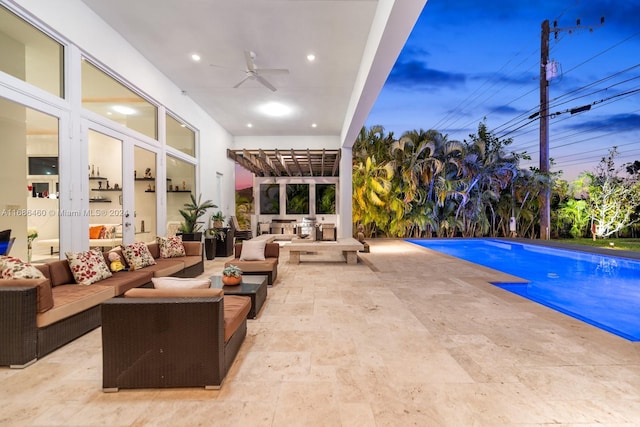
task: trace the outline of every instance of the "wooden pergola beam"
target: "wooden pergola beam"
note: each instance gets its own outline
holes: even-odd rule
[[[281,173],[279,169],[275,166],[271,160],[267,155],[262,149],[259,149],[258,153],[258,157],[273,173],[277,176],[281,176]]]
[[[261,176],[268,176],[268,174],[266,173],[264,168],[261,163],[257,157],[250,153],[247,149],[243,149],[242,151],[243,153],[243,157],[253,165],[255,170],[259,171],[258,175]]]
[[[258,174],[253,165],[248,161],[233,151],[229,149],[227,149],[227,157],[233,160],[237,163],[239,164],[246,169],[255,174]]]
[[[288,176],[292,176],[291,172],[290,171],[286,162],[282,161],[281,156],[278,149],[275,149],[275,154],[274,159],[282,168],[287,174]]]
[[[300,165],[297,159],[297,157],[295,151],[292,149],[290,149],[291,156],[299,172],[299,176],[304,176],[304,174]]]
[[[341,156],[341,150],[340,148],[337,152],[335,161],[334,162],[332,173],[332,176],[336,176],[340,162]]]

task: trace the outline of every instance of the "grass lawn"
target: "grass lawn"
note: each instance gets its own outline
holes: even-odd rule
[[[556,239],[559,242],[574,244],[596,247],[602,247],[625,250],[638,251],[640,252],[640,239],[634,238],[617,238],[599,239],[594,241],[590,238],[578,238],[576,239]],[[613,248],[611,245],[613,242]]]

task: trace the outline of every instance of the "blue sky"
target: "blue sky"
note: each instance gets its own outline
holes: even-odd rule
[[[550,118],[550,156],[556,163],[552,171],[563,170],[563,179],[572,180],[582,171],[591,170],[613,145],[619,147],[618,165],[640,159],[640,0],[595,1],[555,0],[494,0],[487,2],[472,0],[429,0],[374,106],[365,125],[381,125],[398,139],[405,131],[416,129],[435,129],[447,135],[450,140],[463,140],[476,131],[479,123],[485,118],[488,128],[500,137],[513,138],[511,150],[519,152],[525,151],[532,157],[532,161],[522,163],[522,167],[537,166],[539,161],[539,121],[528,117],[539,110],[539,78],[541,23],[546,19],[565,30],[550,38],[550,58],[558,63],[558,77],[550,81],[550,113],[557,113]],[[568,110],[591,104],[591,111],[572,114]],[[605,17],[605,24],[600,26],[600,16]],[[580,27],[575,27],[579,17]]]

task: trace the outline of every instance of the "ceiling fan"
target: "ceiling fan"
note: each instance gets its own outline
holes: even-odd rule
[[[234,88],[237,88],[248,80],[256,80],[269,89],[274,92],[278,90],[268,81],[260,74],[289,74],[289,69],[278,69],[260,68],[256,67],[255,62],[256,54],[252,51],[244,51],[247,69],[245,71],[246,75],[245,78],[235,85]]]

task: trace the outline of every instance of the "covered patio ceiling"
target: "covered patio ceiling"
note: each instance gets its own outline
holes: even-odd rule
[[[267,150],[259,149],[255,150],[244,149],[240,150],[227,150],[228,157],[258,177],[339,177],[339,166],[341,155],[341,150],[319,149],[279,149]]]

